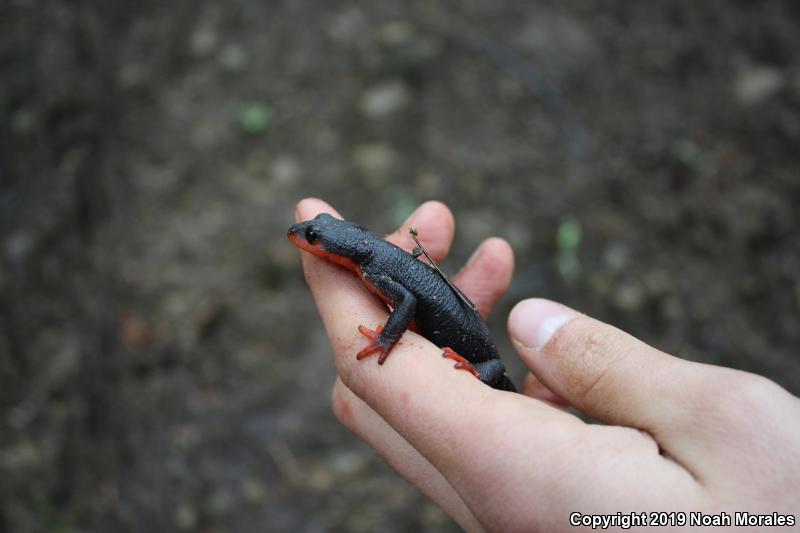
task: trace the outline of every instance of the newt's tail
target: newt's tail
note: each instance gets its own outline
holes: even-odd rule
[[[502,378],[499,381],[494,387],[499,390],[514,392],[518,392],[513,383],[507,375],[503,374]]]

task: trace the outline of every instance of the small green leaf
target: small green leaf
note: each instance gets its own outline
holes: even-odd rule
[[[271,111],[269,107],[262,103],[256,102],[251,102],[242,107],[239,114],[239,122],[242,129],[249,134],[257,134],[263,132],[268,125],[271,117]]]
[[[678,139],[673,142],[671,146],[671,150],[673,157],[688,166],[697,166],[703,156],[702,152],[698,146],[690,140],[686,139]]]
[[[580,260],[578,254],[582,233],[582,227],[577,219],[570,217],[561,221],[556,233],[556,245],[557,249],[556,258],[556,264],[559,272],[564,279],[570,283],[574,282],[579,278],[581,270]]]
[[[556,236],[556,243],[557,247],[560,252],[576,252],[580,244],[582,232],[582,229],[579,221],[574,218],[567,218],[561,222],[558,228]]]

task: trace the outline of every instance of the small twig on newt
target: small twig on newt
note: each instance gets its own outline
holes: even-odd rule
[[[417,246],[412,251],[412,256],[416,258],[423,254],[427,259],[430,265],[446,282],[467,305],[475,311],[477,311],[476,307],[462,291],[454,284],[450,280],[441,270],[435,262],[425,250],[418,239],[418,231],[412,227],[408,230]]]

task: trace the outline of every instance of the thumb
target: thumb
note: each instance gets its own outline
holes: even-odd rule
[[[518,303],[509,316],[509,332],[514,345],[524,362],[544,385],[580,410],[603,422],[645,430],[654,438],[665,455],[673,458],[697,476],[725,468],[740,472],[750,455],[791,448],[784,440],[789,433],[783,424],[763,424],[755,431],[746,421],[773,420],[776,405],[790,406],[780,420],[790,420],[798,403],[787,391],[763,377],[731,369],[687,361],[664,353],[613,327],[588,317],[557,303],[540,299],[530,299]],[[740,447],[725,446],[736,439]]]
[[[542,299],[531,299],[520,302],[512,311],[509,318],[509,332],[515,347],[526,364],[539,380],[556,394],[590,416],[607,423],[643,429],[655,435],[663,432],[667,424],[659,426],[678,417],[689,387],[700,386],[697,379],[687,379],[697,365],[666,354],[611,326],[590,318],[560,304]]]

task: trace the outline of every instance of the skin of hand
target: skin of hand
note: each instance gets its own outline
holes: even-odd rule
[[[366,341],[357,329],[359,323],[371,327],[384,324],[388,311],[351,273],[303,251],[303,268],[330,340],[338,375],[332,394],[332,408],[339,421],[369,444],[396,470],[440,506],[467,531],[568,531],[571,513],[592,514],[674,512],[791,514],[800,511],[800,401],[772,381],[749,373],[682,360],[659,351],[621,331],[554,302],[534,298],[520,302],[510,313],[508,328],[512,343],[529,369],[520,395],[492,389],[440,356],[443,350],[408,330],[381,367],[372,359],[357,361],[355,355]],[[485,240],[453,280],[486,316],[510,283],[514,260],[510,246],[499,238]],[[447,255],[454,233],[454,219],[448,208],[438,202],[426,202],[388,240],[409,251],[415,246],[407,230],[415,226],[424,247],[438,263]],[[307,220],[324,211],[340,217],[332,207],[318,199],[305,199],[296,206],[296,220]],[[571,406],[604,424],[588,424],[566,410]],[[664,531],[667,527],[636,528]]]

